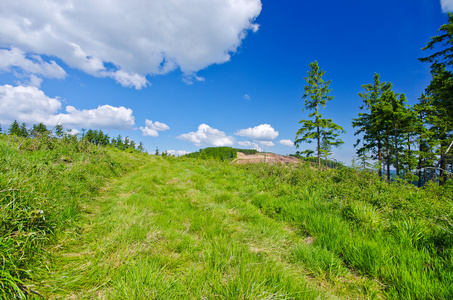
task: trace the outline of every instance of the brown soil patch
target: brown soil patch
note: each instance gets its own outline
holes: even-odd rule
[[[288,156],[284,156],[276,154],[270,153],[260,153],[247,155],[243,153],[237,151],[237,158],[232,162],[240,164],[255,163],[259,163],[276,164],[280,163],[281,164],[296,164],[300,162],[300,160],[294,157]]]

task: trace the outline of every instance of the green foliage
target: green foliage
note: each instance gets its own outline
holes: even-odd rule
[[[297,150],[295,154],[288,155],[294,157],[295,157],[302,160],[303,161],[313,163],[311,164],[316,165],[318,161],[316,157],[311,157],[310,154],[314,152],[309,150],[307,151],[308,150],[302,152],[298,151]],[[334,169],[344,167],[344,165],[340,162],[333,160],[326,159],[322,158],[321,161],[321,165]]]
[[[10,135],[22,136],[22,133],[18,123],[15,119],[14,121],[9,128],[8,132],[9,132]]]
[[[241,152],[245,154],[255,154],[259,151],[252,149],[239,149],[228,147],[209,147],[204,149],[201,149],[197,152],[190,153],[183,156],[184,157],[194,158],[198,158],[204,160],[211,159],[221,161],[230,161],[234,160],[237,156],[237,152]]]
[[[309,77],[305,77],[307,84],[304,88],[305,93],[301,99],[305,99],[305,109],[313,111],[307,116],[314,119],[298,121],[303,126],[297,131],[295,141],[296,149],[300,146],[301,143],[310,143],[314,140],[316,140],[317,144],[316,150],[318,158],[318,168],[321,168],[321,157],[323,154],[326,158],[330,154],[331,146],[338,147],[344,142],[338,138],[340,132],[344,133],[344,129],[340,126],[336,124],[330,119],[326,119],[319,113],[319,109],[324,108],[327,102],[333,99],[329,94],[331,90],[329,88],[331,81],[324,82],[322,77],[325,73],[325,71],[319,69],[318,63],[316,61],[309,64],[310,70],[307,72]]]
[[[36,137],[44,136],[48,136],[50,132],[47,128],[43,123],[41,123],[33,125],[31,132],[31,136]]]
[[[438,51],[428,56],[423,58],[418,58],[422,62],[427,62],[432,64],[432,68],[437,68],[442,66],[449,66],[453,65],[452,55],[453,53],[453,13],[449,12],[448,15],[448,23],[442,25],[438,31],[442,34],[433,37],[422,50],[432,50],[439,46],[444,49],[438,49]]]
[[[434,54],[418,59],[423,62],[431,63],[431,71],[432,79],[425,91],[424,102],[419,104],[427,107],[425,121],[431,132],[430,138],[427,144],[433,146],[429,149],[431,153],[435,152],[440,161],[435,166],[439,171],[441,185],[446,183],[447,177],[447,173],[448,165],[452,170],[453,162],[453,155],[444,155],[447,151],[448,147],[453,141],[453,103],[453,75],[452,68],[453,62],[452,58],[453,46],[453,13],[448,13],[448,22],[440,27],[439,31],[441,34],[433,37],[422,50],[435,50]]]

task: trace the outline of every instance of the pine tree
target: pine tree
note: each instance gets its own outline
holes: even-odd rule
[[[338,138],[340,132],[345,133],[344,129],[340,126],[336,124],[330,119],[323,118],[319,111],[321,108],[325,108],[326,103],[334,98],[328,94],[332,91],[329,88],[331,81],[326,82],[321,78],[325,73],[325,71],[319,69],[317,61],[309,64],[310,69],[307,77],[304,77],[307,83],[304,88],[305,93],[302,97],[305,101],[305,105],[302,111],[307,110],[313,111],[307,116],[313,119],[298,121],[303,126],[297,131],[294,144],[298,149],[301,143],[310,143],[315,139],[317,144],[316,150],[318,161],[318,170],[321,166],[321,157],[328,147],[334,146],[338,147],[344,142]],[[323,148],[323,142],[324,144],[324,151]]]
[[[15,135],[19,136],[21,135],[20,132],[20,128],[18,123],[17,120],[14,120],[14,121],[9,128],[9,134],[11,135]]]

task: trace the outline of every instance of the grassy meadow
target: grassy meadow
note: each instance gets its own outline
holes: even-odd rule
[[[8,137],[0,134],[0,204],[1,212],[0,251],[2,258],[0,289],[0,299],[334,299],[453,299],[453,187],[450,183],[442,187],[430,183],[422,189],[401,183],[386,184],[371,173],[344,168],[319,172],[303,162],[299,166],[238,165],[212,160],[152,156],[141,153],[129,153],[67,139],[26,140],[20,147],[8,145]]]

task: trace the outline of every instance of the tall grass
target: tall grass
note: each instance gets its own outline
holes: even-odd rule
[[[0,135],[0,252],[2,260],[0,271],[0,298],[9,299],[29,297],[34,291],[50,297],[136,299],[312,299],[338,296],[347,298],[430,299],[453,299],[453,186],[450,182],[442,187],[430,183],[422,189],[396,182],[389,185],[379,180],[374,174],[346,168],[318,172],[305,163],[295,167],[259,164],[240,166],[217,162],[169,157],[163,158],[94,147],[71,140],[48,139],[24,141],[19,149],[7,145],[7,138]],[[106,190],[100,191],[110,180],[140,166],[140,170],[122,177]],[[43,282],[37,289],[32,282]]]
[[[257,177],[262,192],[250,200],[267,215],[273,218],[288,221],[301,228],[302,232],[313,239],[313,245],[319,250],[315,257],[303,247],[295,250],[294,255],[295,259],[307,261],[307,268],[327,270],[331,273],[331,268],[338,269],[343,265],[379,282],[382,290],[389,299],[453,299],[453,190],[451,181],[444,188],[431,184],[420,190],[413,186],[395,183],[390,185],[379,180],[374,174],[346,168],[318,173],[307,165],[291,168],[282,166],[250,165],[243,167],[252,175]]]
[[[15,145],[8,145],[7,136],[0,134],[0,251],[1,258],[0,275],[0,299],[21,299],[33,292],[33,287],[28,286],[34,275],[34,270],[43,259],[46,255],[42,248],[50,242],[63,230],[71,230],[76,234],[78,227],[79,215],[81,208],[80,204],[92,198],[100,187],[104,185],[106,179],[120,174],[138,164],[124,154],[119,155],[72,139],[50,139],[46,137],[39,139],[31,139],[16,141]]]

